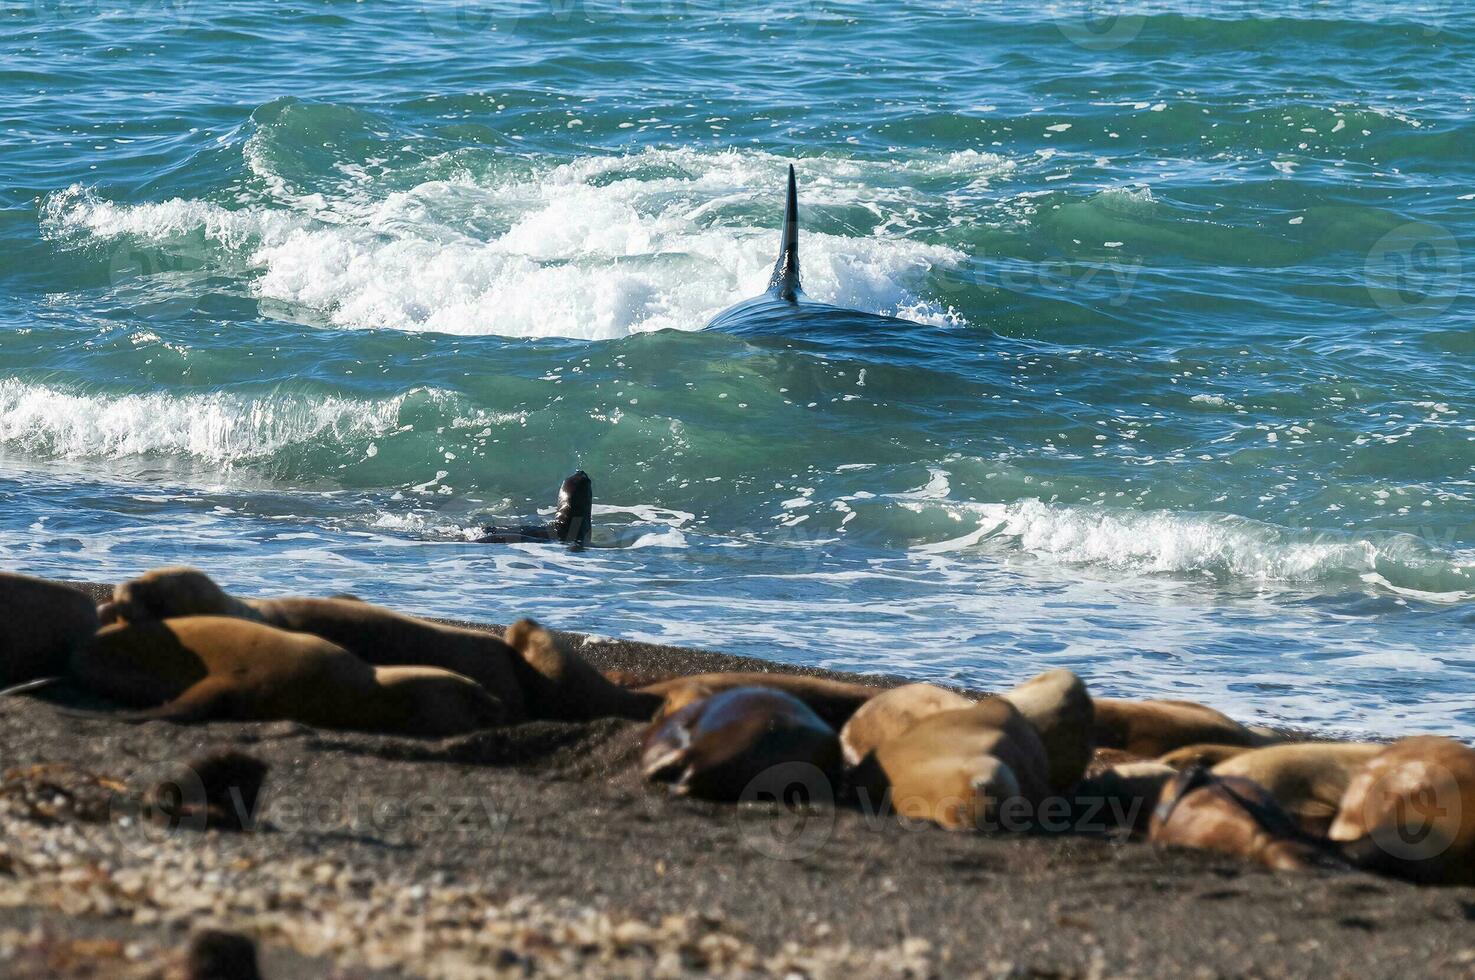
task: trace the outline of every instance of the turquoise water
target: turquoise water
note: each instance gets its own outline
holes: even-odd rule
[[[991,686],[1052,665],[1074,666],[1100,691],[1201,697],[1245,716],[1341,730],[1475,732],[1475,301],[1475,123],[1475,12],[1456,3],[1234,3],[610,2],[238,3],[25,0],[0,6],[0,563],[20,572],[106,580],[161,563],[192,562],[240,591],[346,591],[423,612],[498,620],[529,612],[560,626],[840,667]],[[711,315],[764,286],[776,251],[788,162],[800,170],[805,286],[812,299],[915,321],[905,330],[842,320],[789,336],[702,332]],[[596,549],[470,545],[481,522],[547,511],[563,475],[579,466],[596,480]]]

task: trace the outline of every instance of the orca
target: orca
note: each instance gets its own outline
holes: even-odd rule
[[[494,525],[484,528],[482,536],[475,539],[475,543],[561,542],[579,548],[588,546],[592,530],[592,481],[583,470],[578,470],[564,480],[559,492],[557,508],[553,520],[545,524]]]
[[[857,324],[898,326],[910,329],[920,326],[913,321],[839,307],[809,299],[802,289],[798,243],[799,221],[798,217],[796,172],[792,163],[789,167],[786,208],[779,255],[766,292],[729,307],[707,323],[706,329],[737,333],[789,333],[834,322],[838,316]]]

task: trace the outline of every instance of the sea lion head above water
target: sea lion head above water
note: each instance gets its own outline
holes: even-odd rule
[[[648,780],[671,783],[676,793],[711,800],[736,800],[779,767],[796,762],[812,766],[832,786],[839,769],[840,753],[836,732],[803,702],[785,692],[767,688],[747,687],[726,690],[689,704],[654,724],[645,736],[641,766]]]
[[[565,479],[560,489],[556,513],[551,525],[551,531],[559,541],[583,546],[588,544],[592,530],[592,481],[583,470],[578,470]]]

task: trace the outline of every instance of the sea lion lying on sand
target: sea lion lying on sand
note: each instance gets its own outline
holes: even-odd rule
[[[1353,778],[1374,757],[1385,749],[1384,745],[1365,743],[1314,742],[1276,745],[1235,755],[1213,767],[1215,776],[1247,778],[1260,785],[1295,819],[1303,830],[1319,836],[1325,835]]]
[[[837,729],[843,726],[860,706],[881,692],[882,688],[793,674],[750,672],[701,674],[674,678],[639,688],[640,693],[659,696],[666,700],[661,714],[668,715],[693,702],[727,690],[742,687],[760,687],[782,691],[804,702],[828,724]]]
[[[1219,776],[1200,766],[1180,772],[1165,787],[1150,824],[1149,839],[1158,844],[1209,850],[1241,857],[1279,870],[1301,870],[1330,861],[1262,786],[1245,778]]]
[[[1448,738],[1422,736],[1402,739],[1375,755],[1351,780],[1328,834],[1331,840],[1344,842],[1344,853],[1359,867],[1424,884],[1475,885],[1475,750]]]
[[[193,616],[167,620],[116,624],[105,628],[71,657],[71,678],[88,690],[142,711],[137,717],[186,722],[213,720],[291,720],[318,727],[431,736],[459,734],[502,724],[506,709],[475,681],[449,671],[423,667],[373,667],[321,637],[287,631],[243,619],[209,616]]]
[[[1037,731],[1045,748],[1049,765],[1049,782],[1055,791],[1067,791],[1081,780],[1091,760],[1094,747],[1094,704],[1081,677],[1066,669],[1055,669],[1041,674],[1000,695],[1016,707]]]
[[[881,745],[903,734],[924,718],[944,711],[964,709],[974,705],[972,700],[954,692],[931,684],[919,683],[905,685],[881,692],[861,705],[845,724],[840,733],[840,741],[845,762],[850,767],[856,766]]]
[[[434,667],[470,677],[503,703],[509,723],[529,718],[585,719],[608,716],[649,720],[661,699],[621,689],[550,639],[531,648],[534,663],[521,651],[491,633],[428,621],[353,599],[288,598],[241,600],[229,595],[200,570],[165,567],[116,586],[109,616],[133,623],[191,615],[229,616],[260,622],[286,630],[321,636],[373,665]]]
[[[1077,784],[1074,794],[1075,805],[1082,823],[1100,822],[1138,833],[1146,833],[1155,807],[1167,783],[1177,776],[1177,771],[1162,763],[1153,761],[1131,761],[1120,763],[1093,773]]]
[[[1124,750],[1146,758],[1155,758],[1182,747],[1202,743],[1259,747],[1281,740],[1275,734],[1263,729],[1250,729],[1216,710],[1194,702],[1163,700],[1138,701],[1099,698],[1094,701],[1096,746]]]
[[[985,829],[1034,821],[1034,808],[1048,794],[1048,766],[1045,750],[1035,729],[1012,704],[1000,698],[988,698],[968,707],[930,715],[875,749],[852,775],[852,783],[862,806],[876,806],[889,797],[889,807],[905,818],[928,820],[952,830]]]
[[[560,542],[580,547],[588,546],[592,529],[592,482],[584,471],[578,470],[565,479],[560,490],[554,519],[547,524],[494,526],[485,528],[482,536],[476,539],[476,543]]]
[[[784,764],[803,763],[813,766],[832,785],[838,774],[841,754],[835,731],[804,703],[786,692],[768,688],[747,687],[730,689],[690,703],[654,724],[645,737],[641,760],[642,772],[651,780],[671,783],[675,793],[713,800],[732,800],[761,791],[763,777]]]
[[[87,594],[68,586],[19,575],[0,573],[0,689],[66,673],[69,655],[96,632],[99,624],[96,609]]]

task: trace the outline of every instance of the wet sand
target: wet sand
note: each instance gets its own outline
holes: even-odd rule
[[[820,976],[1344,976],[1475,975],[1475,889],[1423,889],[1359,874],[1279,874],[1205,854],[1168,851],[1106,835],[979,836],[904,825],[843,808],[796,815],[764,806],[733,807],[677,799],[643,782],[633,767],[641,728],[628,722],[534,723],[438,741],[315,731],[292,723],[134,724],[65,713],[58,705],[86,703],[64,688],[0,703],[0,767],[12,772],[0,797],[0,973],[84,976],[88,958],[63,955],[68,949],[117,950],[97,976],[153,975],[202,923],[257,936],[266,976],[806,974]],[[143,785],[159,766],[222,747],[248,751],[271,765],[256,829],[245,833],[179,831],[159,835],[109,818],[106,791],[85,789],[93,778]],[[747,668],[837,675],[706,652],[580,637],[578,650],[600,668],[655,676]],[[20,805],[24,782],[72,786],[40,812]],[[13,775],[38,763],[52,764],[51,777]]]

